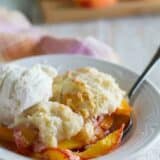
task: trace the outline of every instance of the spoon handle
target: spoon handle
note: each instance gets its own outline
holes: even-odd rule
[[[136,81],[130,90],[128,94],[128,98],[131,99],[131,98],[139,87],[143,82],[145,78],[150,72],[153,68],[156,63],[160,58],[160,47],[159,47],[156,53],[153,57],[152,59],[145,69],[141,75]]]

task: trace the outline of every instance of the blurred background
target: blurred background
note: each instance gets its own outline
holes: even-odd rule
[[[6,62],[6,61],[24,57],[42,54],[53,54],[62,53],[81,54],[98,58],[120,64],[140,74],[152,57],[160,45],[160,0],[0,0],[0,63]],[[136,160],[160,160],[160,155],[159,142],[145,153],[134,158]],[[160,90],[160,62],[148,78],[155,84],[156,88]]]
[[[12,17],[12,21],[16,27],[17,30],[17,26],[23,26],[31,28],[32,32],[35,29],[41,32],[47,32],[50,36],[61,37],[78,37],[82,38],[89,37],[94,37],[94,38],[104,42],[104,44],[108,45],[113,48],[121,64],[128,67],[136,72],[140,73],[149,61],[153,55],[160,44],[160,0],[0,0],[0,24],[3,26],[4,16],[8,21],[8,17]],[[7,32],[12,30],[7,20],[7,27],[3,27],[1,31],[8,29]],[[160,76],[157,71],[152,75],[159,78]],[[23,18],[17,18],[15,14],[23,15]],[[155,78],[155,83],[160,85],[159,79]]]
[[[63,22],[72,21],[76,21],[93,19],[112,18],[126,16],[140,15],[153,14],[158,14],[160,11],[160,0],[0,0],[0,6],[14,10],[18,10],[22,12],[34,23],[45,23],[43,22],[50,23]]]

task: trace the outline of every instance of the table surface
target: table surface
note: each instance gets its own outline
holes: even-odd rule
[[[141,73],[144,68],[147,64],[157,49],[160,45],[160,16],[153,16],[149,15],[151,16],[130,17],[117,19],[92,21],[74,23],[38,26],[38,28],[42,28],[48,31],[51,35],[62,36],[60,37],[69,36],[84,37],[88,36],[92,36],[98,39],[103,41],[111,46],[116,52],[119,56],[121,60],[121,64],[129,68],[138,73]],[[135,160],[160,160],[160,148],[159,150],[160,143],[160,139],[150,150],[143,154],[138,156]],[[149,77],[152,82],[156,85],[157,89],[160,89],[160,63],[158,63],[154,70]]]

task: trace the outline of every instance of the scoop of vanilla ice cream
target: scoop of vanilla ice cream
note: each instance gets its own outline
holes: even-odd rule
[[[2,65],[0,68],[0,123],[7,125],[11,125],[12,124],[15,117],[16,116],[24,110],[29,107],[41,101],[47,101],[52,95],[52,87],[53,79],[56,75],[57,73],[55,69],[49,66],[39,64],[32,67],[28,69],[24,67],[18,65],[10,64],[5,64],[7,65]]]
[[[29,124],[27,125],[32,125],[38,129],[39,131],[39,137],[43,144],[47,146],[48,147],[57,147],[59,141],[66,140],[64,139],[69,139],[73,136],[74,136],[82,129],[83,125],[83,120],[82,116],[73,112],[69,106],[64,105],[57,102],[42,102],[26,110],[21,114],[17,117],[15,118],[15,122],[14,126],[24,125]]]
[[[0,67],[0,123],[9,124],[10,121],[13,120],[13,116],[16,111],[15,109],[17,109],[14,107],[19,105],[17,101],[16,101],[11,97],[11,93],[16,82],[20,77],[26,69],[24,67],[20,67],[16,65],[4,65]]]

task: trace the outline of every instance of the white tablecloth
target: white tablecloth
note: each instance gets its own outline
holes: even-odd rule
[[[131,17],[118,19],[108,20],[101,20],[89,22],[84,22],[64,24],[50,25],[37,26],[38,28],[42,28],[46,30],[51,34],[59,36],[74,36],[81,37],[92,36],[98,39],[103,41],[111,46],[118,54],[121,60],[121,64],[129,68],[138,73],[142,73],[141,72],[149,61],[155,52],[158,46],[160,46],[160,16],[143,16],[141,17]],[[140,154],[135,160],[160,160],[160,150],[159,148],[160,144],[160,140],[147,151],[141,155]],[[149,77],[160,91],[160,62],[155,68],[151,75]]]

